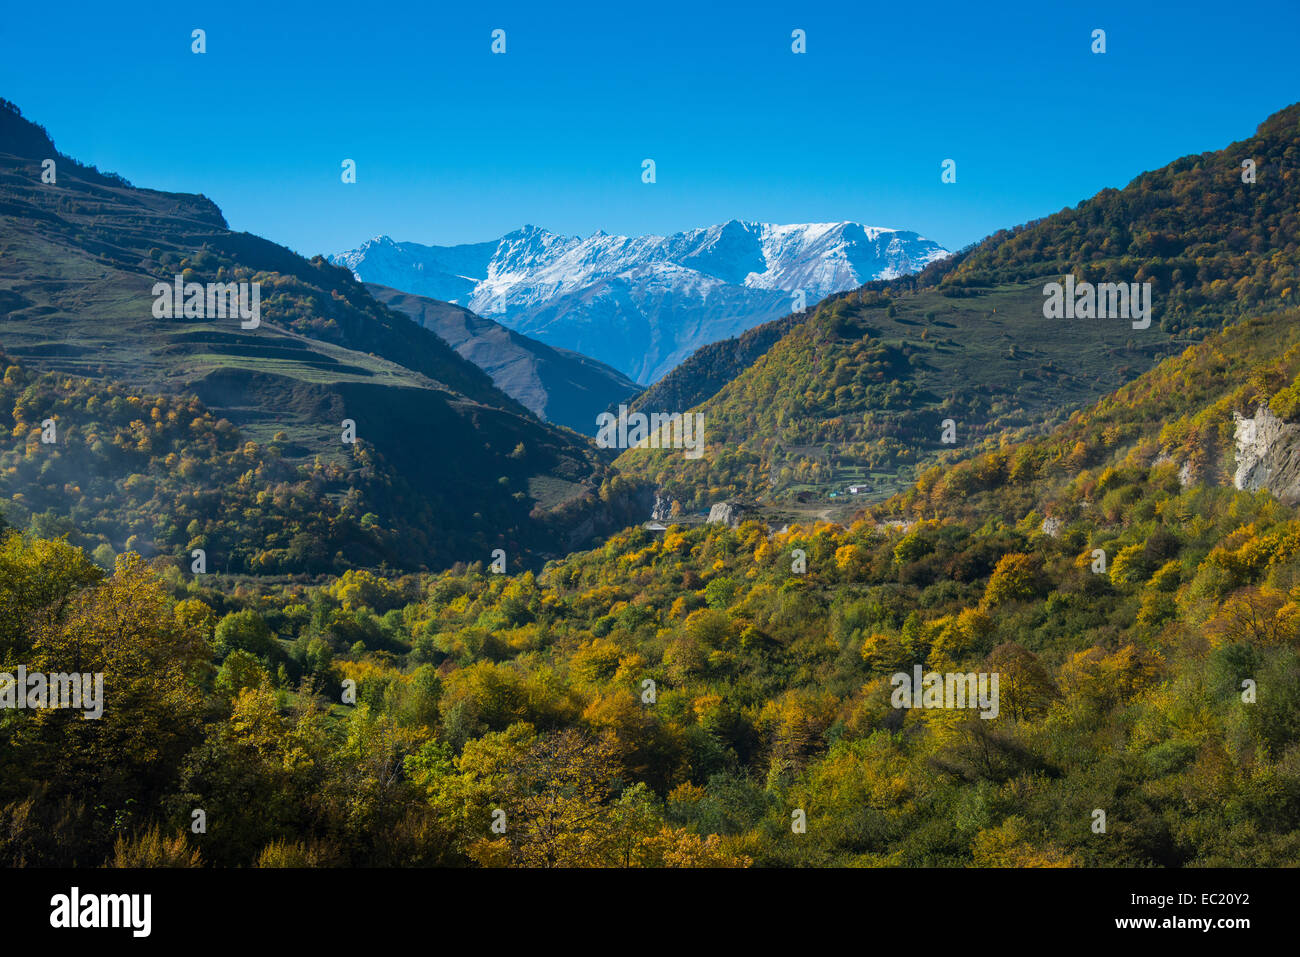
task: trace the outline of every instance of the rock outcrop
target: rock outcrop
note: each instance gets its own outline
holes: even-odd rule
[[[1250,419],[1234,412],[1235,427],[1236,467],[1232,482],[1237,489],[1249,491],[1267,490],[1287,505],[1300,504],[1300,424],[1287,423],[1272,413],[1267,406],[1261,405]]]
[[[673,518],[672,508],[675,503],[675,500],[656,491],[651,514],[652,521],[666,522]]]
[[[745,508],[741,503],[733,501],[724,501],[712,505],[707,521],[709,523],[725,524],[735,528],[744,520]]]

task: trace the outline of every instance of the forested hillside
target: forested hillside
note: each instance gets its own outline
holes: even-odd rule
[[[1263,121],[1254,136],[1220,150],[1182,158],[1158,170],[1141,174],[1123,189],[1106,189],[1072,208],[1012,230],[996,233],[955,262],[951,271],[931,270],[917,278],[917,286],[937,283],[958,290],[1058,275],[1075,269],[1084,280],[1133,275],[1136,281],[1153,281],[1162,304],[1158,323],[1168,333],[1214,329],[1270,304],[1288,303],[1296,293],[1300,246],[1300,104],[1294,104]]]
[[[701,347],[687,360],[639,395],[628,407],[633,411],[684,410],[696,406],[712,396],[761,356],[803,319],[793,315],[764,324],[735,337]]]

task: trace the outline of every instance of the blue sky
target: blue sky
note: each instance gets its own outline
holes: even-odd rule
[[[1267,115],[1300,98],[1295,52],[1300,38],[1300,2],[952,3],[591,3],[313,3],[235,0],[223,3],[63,5],[9,4],[0,27],[0,93],[48,129],[62,151],[148,187],[205,193],[221,206],[233,228],[259,233],[305,254],[340,251],[377,234],[436,244],[487,240],[528,222],[564,233],[667,233],[735,218],[775,222],[850,221],[912,229],[955,249],[1005,226],[1046,215],[1184,154],[1216,149],[1248,136]],[[192,28],[207,30],[207,54],[190,53]],[[507,54],[490,54],[492,29],[506,29]],[[340,183],[342,159],[358,162],[358,183]],[[1089,52],[1094,28],[1107,30],[1107,53]],[[790,52],[794,28],[807,31],[807,54]],[[957,184],[940,183],[940,164],[957,161]],[[640,182],[644,158],[657,161],[657,183]]]

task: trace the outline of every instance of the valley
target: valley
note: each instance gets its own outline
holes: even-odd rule
[[[1282,868],[1300,857],[1300,207],[1300,103],[1275,112],[1246,140],[1180,159],[956,252],[896,248],[921,237],[843,223],[786,227],[741,221],[668,236],[568,238],[529,226],[496,242],[436,248],[378,240],[338,263],[235,230],[207,197],[139,188],[57,152],[48,134],[6,100],[0,107],[0,654],[34,672],[103,675],[102,716],[38,707],[0,712],[0,860],[13,867],[866,868]],[[155,309],[155,285],[246,283],[259,321]],[[1053,318],[1044,303],[1084,288],[1141,291],[1137,316]],[[981,708],[896,695],[900,674],[982,689]],[[636,268],[547,279],[547,268],[583,254],[641,257]],[[673,447],[637,447],[641,422],[690,422]],[[794,313],[786,280],[808,283],[828,262],[842,266]],[[668,277],[723,291],[682,305]],[[40,181],[46,157],[57,157],[58,183]],[[1242,155],[1256,159],[1258,180],[1242,179]]]

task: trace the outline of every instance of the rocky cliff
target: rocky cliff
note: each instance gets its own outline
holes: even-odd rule
[[[1300,503],[1300,424],[1287,423],[1272,413],[1267,406],[1261,404],[1251,418],[1234,413],[1236,456],[1236,469],[1232,482],[1237,489],[1251,491],[1266,489],[1284,503],[1291,505]]]

